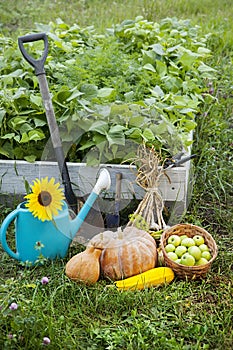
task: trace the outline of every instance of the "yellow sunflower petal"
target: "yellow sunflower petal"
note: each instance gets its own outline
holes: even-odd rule
[[[62,209],[62,202],[65,197],[64,196],[63,191],[59,183],[55,183],[55,179],[53,176],[49,181],[47,176],[39,180],[37,177],[34,181],[33,185],[31,185],[32,192],[26,195],[24,199],[27,199],[26,207],[31,211],[34,216],[43,221],[48,220],[52,220],[54,216],[57,216],[60,209]]]

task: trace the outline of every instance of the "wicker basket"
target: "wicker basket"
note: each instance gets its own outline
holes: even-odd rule
[[[213,262],[217,256],[217,250],[218,252],[217,246],[214,240],[210,234],[204,229],[200,227],[190,224],[177,224],[164,231],[161,237],[160,243],[164,258],[164,262],[166,266],[170,267],[179,278],[190,279],[204,278],[205,277]],[[204,265],[194,266],[185,266],[177,263],[169,258],[165,250],[166,243],[169,237],[174,234],[179,236],[186,235],[191,238],[196,235],[200,235],[204,237],[205,241],[210,250],[212,258],[208,262],[208,263]]]

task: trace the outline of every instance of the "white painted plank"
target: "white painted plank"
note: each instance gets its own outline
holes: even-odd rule
[[[25,161],[0,160],[0,178],[1,182],[0,193],[19,194],[25,193],[25,179],[30,183],[36,178],[47,177],[55,177],[56,181],[62,182],[58,167],[56,162],[46,162],[38,161],[34,163],[29,163]],[[189,168],[188,163],[183,166],[167,170],[167,176],[162,177],[159,188],[165,201],[184,201],[186,197]],[[104,165],[109,171],[111,175],[112,185],[109,191],[104,195],[110,198],[114,196],[115,188],[115,173],[120,171],[122,174],[122,198],[133,198],[133,194],[140,199],[144,196],[144,192],[140,187],[135,184],[136,168],[134,167],[131,168],[127,165]],[[87,167],[85,163],[67,163],[68,168],[74,191],[78,195],[84,195],[89,193],[93,187],[96,180],[99,168]]]

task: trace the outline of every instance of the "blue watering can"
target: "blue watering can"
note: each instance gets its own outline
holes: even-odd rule
[[[30,211],[25,206],[25,202],[19,204],[18,207],[7,216],[2,223],[0,233],[0,241],[4,250],[14,259],[24,262],[28,262],[33,265],[39,258],[41,255],[45,258],[52,260],[58,258],[64,258],[66,255],[71,242],[85,219],[88,213],[101,191],[109,189],[111,184],[111,180],[110,175],[107,169],[103,168],[91,193],[76,217],[72,220],[70,216],[69,208],[64,200],[62,209],[57,216],[55,216],[53,221],[42,221],[34,217]],[[16,253],[9,247],[6,236],[8,228],[13,220],[15,221],[15,231]]]

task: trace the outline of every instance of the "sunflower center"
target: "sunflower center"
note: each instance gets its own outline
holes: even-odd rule
[[[52,201],[52,197],[50,193],[46,191],[41,191],[39,195],[38,196],[38,201],[40,204],[41,205],[46,207],[46,206],[50,205],[50,204]]]

